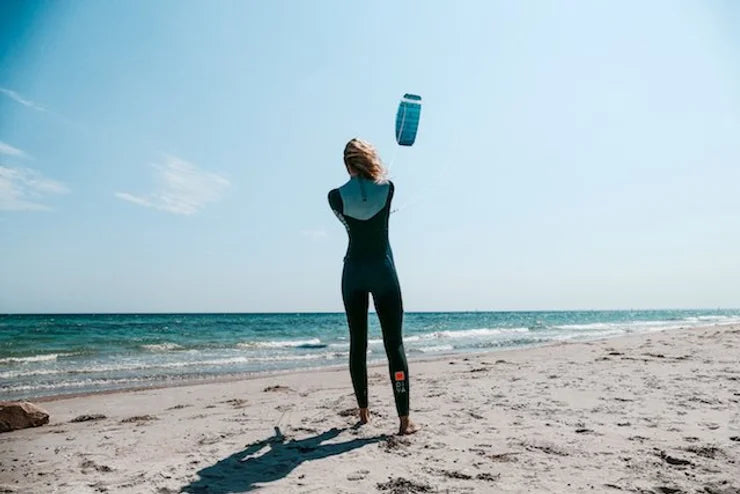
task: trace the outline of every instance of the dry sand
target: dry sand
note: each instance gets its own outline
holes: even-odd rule
[[[0,492],[225,493],[251,491],[344,493],[509,492],[534,493],[611,492],[740,494],[740,326],[715,326],[677,330],[582,343],[563,343],[534,348],[411,362],[412,417],[425,428],[409,437],[394,436],[397,425],[386,368],[372,366],[369,377],[373,422],[357,429],[351,386],[347,369],[275,375],[236,381],[58,399],[41,404],[51,415],[50,425],[0,435]],[[104,419],[70,422],[82,414],[103,414]]]

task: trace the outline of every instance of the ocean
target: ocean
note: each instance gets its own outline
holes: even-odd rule
[[[341,313],[293,313],[251,314],[142,314],[0,315],[0,399],[25,399],[45,396],[171,384],[189,380],[326,366],[347,365],[349,344],[345,316]],[[555,341],[596,339],[634,333],[676,329],[718,323],[740,322],[740,310],[652,310],[644,311],[464,312],[410,313],[404,314],[404,341],[408,359],[540,345]],[[385,361],[382,338],[376,315],[370,313],[368,362]]]

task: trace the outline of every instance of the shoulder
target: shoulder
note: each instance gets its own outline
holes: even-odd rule
[[[336,188],[329,191],[327,197],[330,207],[333,209],[340,211],[342,210],[342,204],[341,195],[338,188]]]
[[[330,203],[338,199],[342,199],[338,188],[334,188],[329,191],[327,195],[327,198]]]

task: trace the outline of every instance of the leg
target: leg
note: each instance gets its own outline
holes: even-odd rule
[[[367,353],[368,299],[368,292],[349,288],[349,283],[343,283],[343,298],[350,335],[350,360],[349,364],[351,377],[359,409],[368,409],[368,394],[366,357]],[[367,417],[361,417],[363,422],[367,422]]]
[[[389,363],[389,368],[397,410],[400,420],[399,434],[411,434],[417,432],[420,428],[409,419],[409,386],[408,367],[402,340],[402,330],[403,310],[401,292],[392,259],[388,259],[384,270],[380,270],[381,277],[378,281],[378,290],[373,291],[373,298],[382,329],[384,344]]]
[[[383,341],[389,364],[389,368],[396,406],[399,417],[407,417],[409,413],[409,389],[408,368],[402,338],[402,331],[403,309],[400,288],[393,272],[393,282],[389,283],[381,290],[373,291],[374,303],[383,334]]]

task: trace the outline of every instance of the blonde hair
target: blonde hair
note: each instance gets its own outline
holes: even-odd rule
[[[368,142],[360,139],[354,138],[347,143],[344,150],[344,162],[348,169],[355,171],[362,177],[380,183],[387,181],[387,172],[381,161],[377,152],[373,146]]]

